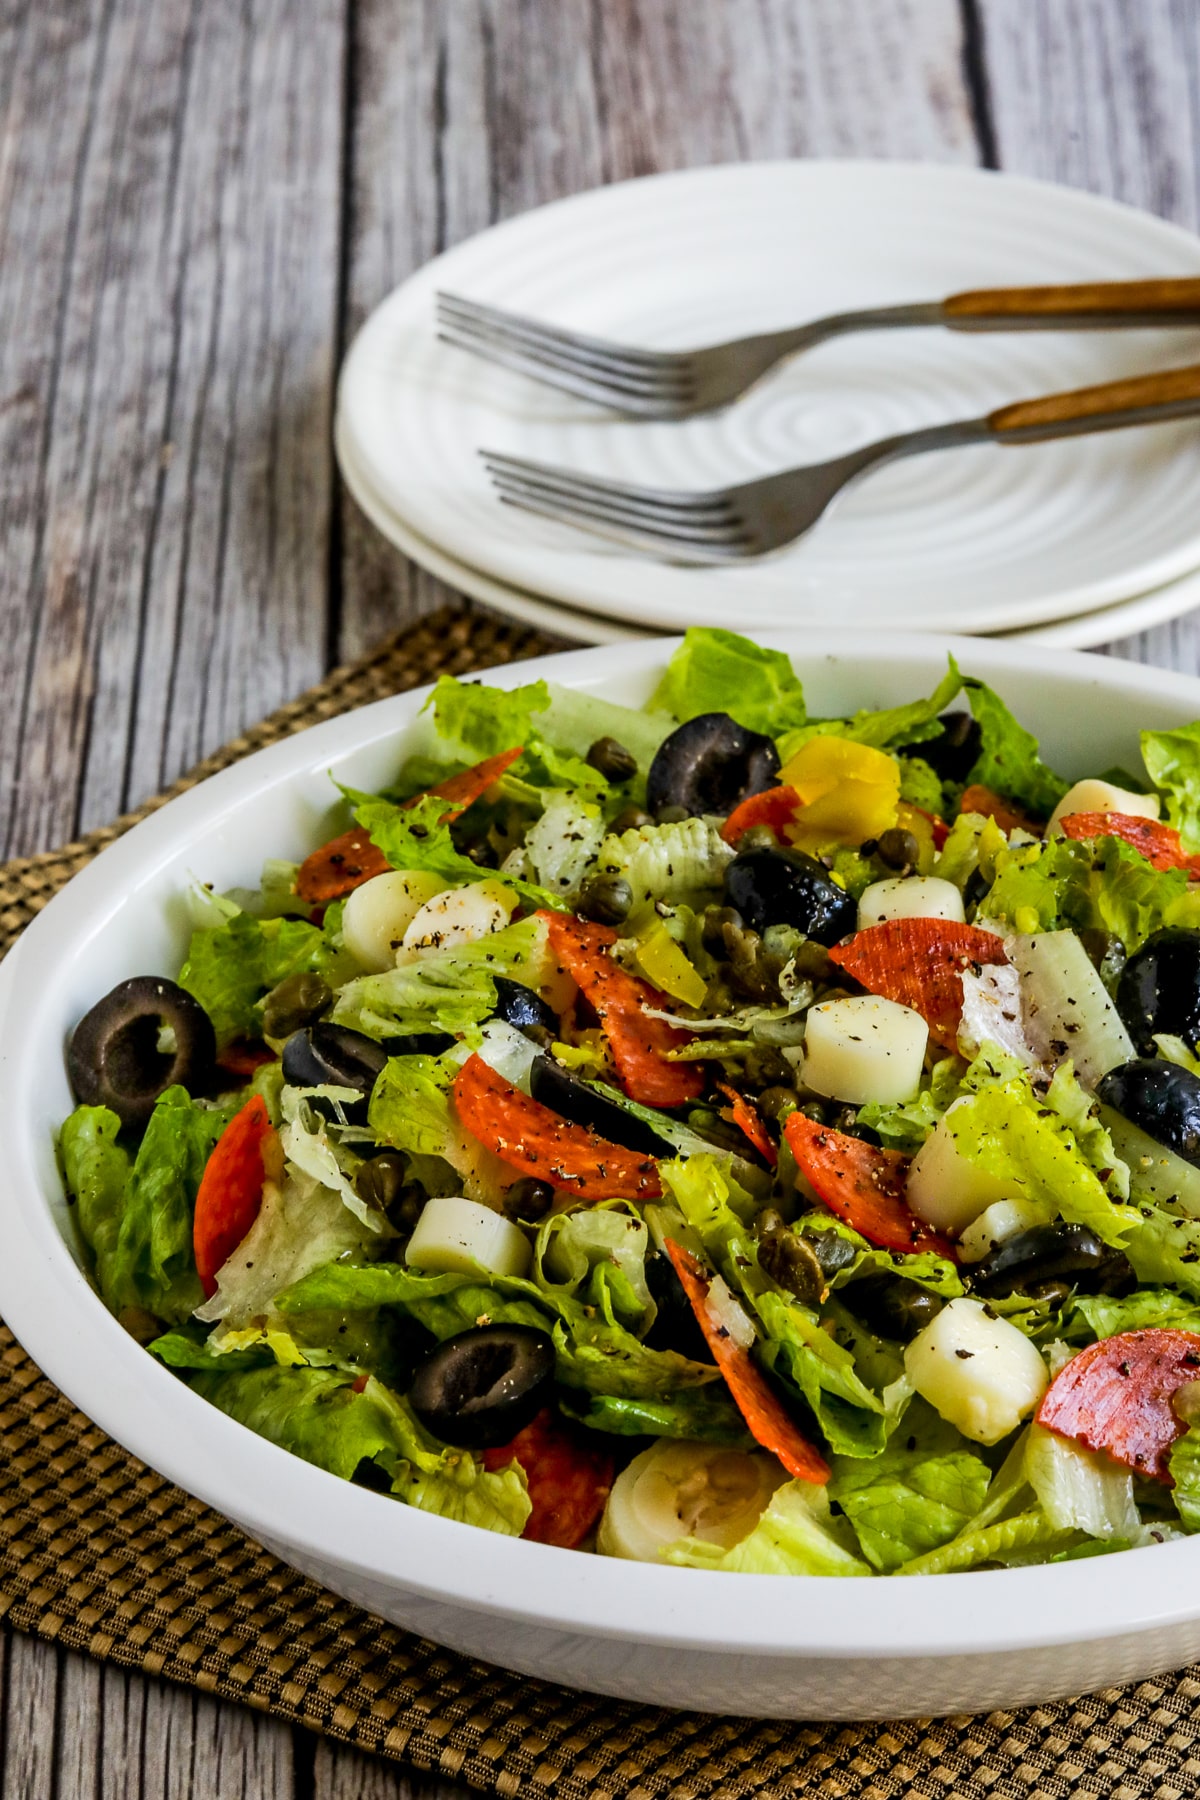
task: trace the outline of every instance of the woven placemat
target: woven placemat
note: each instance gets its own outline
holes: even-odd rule
[[[0,1326],[0,1617],[16,1628],[111,1662],[242,1702],[339,1740],[502,1796],[551,1794],[569,1800],[770,1800],[787,1795],[837,1800],[1189,1800],[1200,1792],[1200,1669],[1083,1700],[969,1719],[842,1726],[780,1724],[665,1712],[584,1695],[515,1676],[455,1655],[385,1624],[318,1587],[120,1449],[66,1401]],[[346,669],[210,758],[172,792],[283,736],[354,706],[430,680],[555,649],[552,640],[469,611],[447,610]],[[138,813],[59,850],[0,868],[0,955],[61,883],[164,796]]]

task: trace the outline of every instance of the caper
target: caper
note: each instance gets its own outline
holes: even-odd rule
[[[833,1128],[841,1133],[877,1147],[882,1143],[879,1134],[872,1128],[864,1124],[860,1125],[857,1110],[848,1106],[839,1109],[832,1120]]]
[[[611,783],[619,785],[629,781],[637,772],[637,762],[632,753],[616,739],[610,736],[604,736],[593,742],[586,755],[586,762]]]
[[[828,1122],[827,1109],[823,1103],[815,1100],[809,1100],[800,1105],[797,1109],[802,1116],[817,1124],[824,1125]]]
[[[758,1250],[759,1264],[776,1284],[805,1304],[816,1305],[827,1296],[828,1284],[819,1260],[809,1240],[790,1230],[774,1228],[760,1236]]]
[[[738,1000],[728,982],[722,976],[717,976],[709,984],[706,990],[704,1005],[704,1015],[709,1017],[727,1014],[735,1010]]]
[[[693,816],[686,807],[675,804],[669,804],[659,807],[655,815],[655,822],[660,825],[680,823]]]
[[[855,1244],[835,1230],[827,1229],[817,1229],[810,1235],[806,1236],[806,1240],[811,1246],[825,1276],[829,1278],[855,1261],[858,1251]]]
[[[783,1230],[786,1224],[785,1219],[778,1209],[770,1205],[762,1209],[755,1218],[755,1228],[760,1237]]]
[[[641,830],[654,824],[654,820],[651,814],[639,806],[628,806],[613,819],[611,830],[619,835],[632,830]]]
[[[542,1219],[553,1203],[555,1191],[551,1183],[525,1177],[504,1192],[504,1212],[512,1219],[530,1222]]]
[[[722,929],[724,944],[730,963],[730,971],[735,985],[751,998],[770,1002],[778,1000],[778,970],[773,971],[762,951],[762,941],[758,933],[727,920]]]
[[[287,977],[268,993],[263,1004],[263,1027],[266,1038],[278,1040],[290,1037],[293,1033],[317,1022],[331,1004],[333,997],[331,989],[320,975],[312,971],[302,971]]]
[[[907,1344],[933,1319],[944,1303],[941,1298],[907,1277],[883,1275],[853,1282],[841,1290],[839,1296],[853,1315],[878,1335]]]
[[[760,1111],[773,1121],[782,1124],[788,1115],[797,1108],[797,1096],[792,1088],[782,1085],[772,1085],[767,1087],[759,1094],[757,1103]]]
[[[166,1328],[163,1321],[146,1309],[138,1305],[132,1305],[121,1310],[117,1315],[119,1324],[143,1347],[148,1345],[163,1334]]]
[[[406,1181],[406,1166],[404,1157],[396,1151],[386,1150],[360,1164],[354,1178],[355,1192],[366,1205],[381,1212],[388,1212],[399,1198]]]
[[[760,1047],[747,1052],[743,1065],[745,1085],[757,1091],[763,1088],[776,1087],[788,1079],[791,1073],[790,1066],[780,1051],[771,1047]]]
[[[633,892],[631,884],[624,876],[608,873],[598,873],[587,880],[581,889],[578,910],[586,918],[606,925],[617,925],[623,922],[632,908]]]
[[[826,948],[817,942],[809,940],[799,945],[794,952],[794,961],[796,974],[815,983],[828,981],[832,978],[834,966],[831,962]]]
[[[466,854],[469,860],[479,867],[492,868],[498,868],[499,860],[495,848],[485,839],[474,842],[467,850]]]
[[[778,848],[779,838],[769,825],[759,824],[750,827],[738,838],[737,845],[739,853],[766,848]]]
[[[876,855],[886,866],[898,869],[915,867],[919,855],[919,845],[916,836],[908,829],[893,827],[884,831],[877,840]]]
[[[743,924],[742,916],[730,907],[711,905],[704,909],[701,920],[701,935],[704,948],[714,955],[724,955],[726,950],[724,931],[727,924],[740,929]]]

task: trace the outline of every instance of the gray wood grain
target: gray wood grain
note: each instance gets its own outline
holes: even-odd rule
[[[347,329],[352,332],[391,289],[435,254],[496,221],[574,191],[649,172],[730,160],[800,155],[922,157],[974,162],[979,154],[963,67],[962,27],[957,0],[728,0],[717,6],[653,0],[414,0],[400,13],[389,0],[362,0],[356,10],[353,63],[355,111],[348,239]],[[445,601],[448,590],[385,543],[348,498],[343,502],[343,591],[339,642],[344,656],[359,654],[395,626]]]
[[[1194,229],[1200,228],[1200,12],[1194,0],[1013,0],[979,0],[991,116],[999,162],[1004,169],[1089,189],[1133,204]],[[1194,672],[1200,670],[1200,614],[1194,613],[1111,646],[1113,655]]]
[[[0,39],[0,489],[0,782],[7,801],[0,819],[6,853],[38,847],[113,816],[318,675],[325,661],[331,477],[329,430],[338,273],[344,24],[342,0],[307,0],[302,30],[286,0],[77,0],[53,6],[8,5]]]

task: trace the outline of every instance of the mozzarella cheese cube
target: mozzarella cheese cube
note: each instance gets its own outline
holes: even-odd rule
[[[1047,836],[1062,835],[1059,824],[1062,819],[1078,813],[1116,813],[1158,820],[1161,805],[1157,796],[1134,793],[1102,780],[1090,778],[1075,783],[1053,810],[1047,828]]]
[[[984,1445],[998,1443],[1035,1410],[1049,1382],[1048,1370],[1037,1349],[1011,1322],[992,1316],[980,1301],[967,1297],[951,1300],[904,1350],[905,1370],[916,1391],[965,1436]]]
[[[394,966],[406,932],[421,908],[445,888],[445,881],[430,872],[417,870],[391,870],[374,877],[352,891],[345,904],[342,921],[343,938],[348,951],[363,968],[371,972],[381,972]]]
[[[426,1202],[405,1251],[406,1266],[427,1273],[477,1273],[480,1268],[500,1276],[525,1276],[531,1263],[531,1244],[517,1226],[493,1209],[462,1197],[435,1197]]]
[[[960,1258],[965,1262],[977,1262],[987,1256],[1002,1243],[1045,1222],[1045,1212],[1031,1202],[1014,1199],[1001,1199],[992,1203],[963,1231],[959,1241]]]
[[[517,904],[517,894],[495,878],[439,892],[416,912],[404,934],[401,955],[405,958],[432,950],[439,950],[478,940],[507,925]]]
[[[914,1158],[907,1177],[906,1200],[916,1216],[936,1230],[956,1236],[994,1202],[1004,1199],[1006,1186],[974,1164],[958,1150],[950,1122],[956,1109],[964,1103],[961,1099],[954,1102]]]
[[[858,911],[858,929],[864,929],[886,921],[911,918],[931,918],[964,923],[965,917],[961,893],[951,881],[931,876],[911,876],[885,879],[869,885],[860,897]]]
[[[918,1090],[928,1036],[927,1024],[915,1011],[885,998],[869,995],[824,1002],[807,1013],[802,1080],[815,1092],[854,1105],[872,1100],[891,1105],[913,1099]]]

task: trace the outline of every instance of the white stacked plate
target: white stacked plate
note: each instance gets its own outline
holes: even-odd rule
[[[676,423],[634,423],[437,341],[433,303],[440,288],[579,330],[652,347],[684,348],[854,308],[941,298],[966,288],[1198,275],[1200,239],[1149,215],[1071,190],[971,169],[887,163],[790,162],[710,168],[628,182],[559,202],[487,231],[430,263],[380,305],[354,341],[340,381],[336,447],[348,486],[384,535],[448,582],[498,609],[586,643],[710,623],[762,630],[801,626],[1023,634],[1077,647],[1107,642],[1200,604],[1200,424],[1186,421],[1032,446],[953,449],[890,466],[852,486],[811,533],[769,559],[707,570],[666,565],[502,505],[491,489],[478,452],[488,448],[656,487],[705,488],[837,454],[872,438],[986,412],[1003,403],[1200,361],[1200,330],[964,334],[938,328],[851,335],[792,360],[723,412]]]

